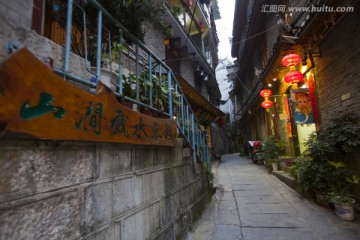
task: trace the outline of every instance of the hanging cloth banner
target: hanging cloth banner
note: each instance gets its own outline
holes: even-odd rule
[[[302,89],[292,90],[291,88],[290,92],[294,105],[292,106],[294,109],[294,120],[296,124],[309,124],[314,123],[314,117],[313,117],[311,101],[308,89]]]
[[[176,120],[155,118],[133,111],[118,102],[113,92],[103,84],[99,83],[96,94],[92,94],[71,85],[52,72],[27,49],[21,49],[9,57],[0,67],[0,138],[18,138],[87,141],[128,143],[133,144],[152,145],[175,146],[177,138]]]

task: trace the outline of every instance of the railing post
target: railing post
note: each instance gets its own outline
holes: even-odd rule
[[[101,77],[101,54],[102,36],[102,12],[103,11],[99,10],[98,17],[98,28],[97,35],[98,33],[97,40],[97,64],[96,68],[97,72],[96,71],[97,77],[97,81],[99,81]]]
[[[193,156],[193,163],[196,164],[196,159],[197,151],[195,143],[196,142],[195,135],[195,126],[194,117],[194,113],[191,113],[191,119],[192,135],[192,140]]]
[[[150,53],[149,55],[149,60],[148,58],[149,64],[149,79],[150,83],[149,92],[150,101],[149,104],[150,102],[150,107],[153,107],[153,103],[152,88],[152,57]]]
[[[123,95],[123,66],[122,62],[123,58],[123,53],[122,49],[120,49],[119,64],[119,93],[122,97]],[[120,37],[119,42],[122,47],[123,41],[123,33],[121,29],[119,32]]]
[[[66,34],[65,53],[65,58],[64,69],[65,73],[69,72],[70,58],[71,37],[72,21],[73,2],[73,0],[68,0],[67,17],[66,30]]]
[[[140,102],[139,101],[140,99],[139,82],[139,65],[138,67],[139,63],[139,46],[140,45],[136,44],[135,49],[136,52],[134,53],[136,54],[135,59],[136,59],[135,64],[136,83],[136,101]]]
[[[184,107],[185,107],[184,104],[184,97],[185,96],[181,95],[181,111],[182,123],[182,127],[181,125],[182,129],[182,131],[185,135],[185,122],[186,124],[185,120],[186,122]]]
[[[169,98],[169,113],[171,119],[173,116],[173,111],[172,96],[172,90],[171,75],[172,77],[171,72],[172,74],[171,70],[168,70],[168,79],[167,77],[168,84],[168,88],[169,94],[168,92]]]
[[[190,118],[189,111],[189,107],[190,106],[186,105],[186,117],[187,133],[187,138],[190,142],[191,141],[190,136]]]

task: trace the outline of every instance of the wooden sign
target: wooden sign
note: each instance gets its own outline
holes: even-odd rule
[[[27,138],[86,141],[113,142],[137,144],[176,146],[177,130],[175,120],[154,118],[131,110],[118,102],[112,91],[103,84],[99,84],[96,94],[91,94],[71,85],[57,75],[52,72],[27,49],[21,49],[6,60],[0,67],[0,138]]]

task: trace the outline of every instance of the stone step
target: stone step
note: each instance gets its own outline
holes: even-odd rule
[[[287,185],[291,188],[295,190],[297,185],[296,180],[291,176],[289,172],[285,171],[273,171],[272,174]]]

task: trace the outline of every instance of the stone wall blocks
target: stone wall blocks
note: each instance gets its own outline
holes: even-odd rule
[[[152,168],[158,165],[158,155],[155,150],[149,147],[134,147],[132,158],[134,170],[137,171],[145,169]]]
[[[115,217],[120,215],[124,213],[134,207],[134,200],[133,191],[137,191],[133,189],[132,182],[133,180],[130,178],[126,178],[121,180],[113,182],[113,216]]]
[[[82,208],[83,208],[82,219],[82,228],[85,233],[92,230],[98,226],[106,223],[111,222],[112,216],[112,207],[113,202],[112,193],[112,182],[107,182],[109,183],[105,183],[92,186],[86,187],[84,193],[84,202]]]
[[[63,239],[74,239],[79,238],[80,234],[80,212],[79,214],[80,205],[79,201],[80,197],[78,191],[72,191],[52,196],[52,197],[44,199],[26,204],[7,209],[2,209],[0,212],[0,225],[1,239],[53,239],[57,239],[60,237]]]
[[[0,190],[1,195],[0,202],[13,198],[25,197],[35,193],[40,193],[74,185],[88,182],[92,180],[93,168],[93,163],[95,160],[95,154],[92,147],[88,146],[84,146],[72,145],[66,142],[46,142],[24,141],[6,141],[0,148],[0,169],[2,173],[0,180],[1,181]]]
[[[192,149],[188,147],[189,148],[183,148],[183,156],[184,158],[188,158],[192,157]]]
[[[104,178],[120,176],[123,174],[128,173],[132,171],[132,165],[131,160],[132,152],[131,148],[120,144],[102,144],[97,144],[98,157],[97,162],[98,174],[98,178]]]

